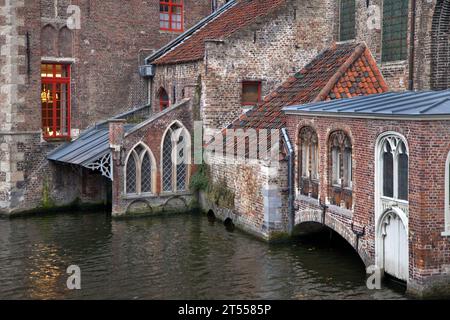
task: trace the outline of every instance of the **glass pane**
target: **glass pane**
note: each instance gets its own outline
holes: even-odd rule
[[[383,13],[382,56],[383,61],[405,60],[407,56],[407,40],[408,18],[408,10],[409,0],[385,0],[383,3]]]
[[[345,168],[344,173],[345,173],[344,180],[344,186],[350,188],[352,187],[352,149],[346,148],[344,154],[344,164]]]
[[[393,198],[393,156],[390,150],[383,154],[383,195],[387,197]]]
[[[242,103],[245,105],[256,105],[260,100],[259,93],[259,89],[260,83],[243,83]]]
[[[332,149],[332,170],[333,184],[338,185],[342,184],[341,183],[340,178],[341,178],[340,167],[341,166],[340,161],[340,157],[341,157],[340,153],[340,149],[335,147],[335,148]]]
[[[136,193],[136,167],[135,158],[131,155],[128,160],[126,170],[126,192],[129,193]]]
[[[355,4],[355,0],[341,0],[340,13],[340,41],[345,41],[350,40],[355,38],[355,10],[356,12]]]
[[[163,191],[172,191],[173,186],[172,179],[172,169],[173,165],[172,156],[172,151],[171,132],[169,131],[166,135],[164,140],[163,147]]]
[[[148,193],[152,192],[152,177],[151,173],[152,171],[150,157],[148,153],[146,152],[142,161],[141,172],[141,192]]]
[[[402,200],[408,200],[408,156],[405,154],[400,154],[398,160],[398,198]]]

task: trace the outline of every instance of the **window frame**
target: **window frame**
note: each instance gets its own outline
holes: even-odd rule
[[[142,142],[140,142],[134,146],[128,154],[125,162],[124,169],[124,194],[129,197],[138,196],[153,196],[156,192],[155,188],[156,178],[156,162],[152,152],[148,146]],[[142,192],[142,167],[146,154],[149,158],[151,169],[150,173],[151,181],[151,192]],[[127,179],[128,173],[128,165],[129,161],[134,161],[135,165],[135,175],[136,179],[135,184],[135,192],[128,192],[128,183]],[[143,149],[139,153],[136,151],[139,146]]]
[[[352,139],[344,130],[335,130],[328,137],[328,173],[328,201],[333,205],[340,207],[342,207],[342,202],[344,202],[345,208],[344,209],[352,211],[354,203],[353,194],[353,155],[354,157]],[[347,158],[348,163],[345,162]]]
[[[404,48],[401,46],[402,50],[400,53],[400,59],[392,58],[386,58],[386,45],[385,41],[387,41],[385,37],[386,36],[385,31],[386,31],[385,2],[388,0],[383,0],[382,5],[382,15],[381,28],[382,26],[381,35],[381,63],[393,63],[401,61],[405,61],[408,57],[408,46],[409,48],[408,39],[408,32],[410,27],[409,24],[409,20],[410,0],[392,0],[395,1],[408,1],[406,16],[399,16],[396,18],[402,18],[406,20],[406,30],[404,36],[406,37],[403,39],[396,38],[394,41],[404,41]],[[394,55],[391,52],[390,56]],[[405,51],[403,54],[403,49]],[[393,34],[393,32],[389,34]]]
[[[158,99],[159,103],[160,111],[162,111],[169,108],[171,104],[170,103],[170,98],[167,92],[164,87],[161,87],[158,92]],[[164,94],[167,99],[163,99]]]
[[[40,100],[41,108],[41,124],[44,140],[54,140],[65,139],[69,140],[71,137],[71,73],[72,65],[69,63],[43,62],[41,64],[41,102]],[[58,84],[67,86],[66,108],[66,118],[67,134],[57,134],[57,129],[58,125],[57,120],[57,108],[56,101],[57,103],[56,95],[57,91],[56,88]],[[44,109],[42,105],[43,101],[42,98],[44,85],[52,86],[52,98],[51,117],[44,117]],[[52,66],[52,77],[42,76],[42,65],[48,65]],[[45,120],[47,119],[51,124],[53,134],[48,134],[44,127]],[[66,77],[56,77],[56,70],[57,66],[61,66],[61,74],[65,68],[66,73]],[[48,127],[50,129],[50,123]]]
[[[339,3],[339,41],[350,41],[355,39],[356,37],[356,0],[349,0],[353,2],[353,26],[352,37],[347,38],[343,39],[343,30],[342,26],[343,26],[342,22],[343,18],[343,1],[345,0],[340,0]]]
[[[161,180],[161,194],[175,194],[189,191],[189,187],[191,167],[191,136],[188,130],[180,122],[175,120],[167,128],[165,132],[162,136],[160,148],[161,154],[160,162],[161,174],[160,176]],[[184,189],[179,190],[178,168],[179,164],[177,164],[179,151],[178,147],[181,136],[184,140],[183,147],[185,163],[186,168],[184,184]],[[170,154],[171,158],[171,190],[165,190],[165,172],[166,168],[165,163],[165,144],[166,138],[170,138],[171,146]]]
[[[262,81],[254,80],[249,81],[245,80],[247,81],[242,81],[241,96],[241,106],[245,107],[254,106],[258,104],[262,101]],[[256,104],[254,103],[256,102],[244,101],[244,89],[248,86],[254,86],[252,85],[257,85],[257,91],[258,96]]]
[[[445,216],[444,223],[444,231],[442,232],[442,236],[446,237],[450,237],[450,151],[447,156],[446,162],[445,165],[445,177],[444,181],[445,195],[445,201],[444,206],[445,204],[444,212]]]
[[[162,0],[160,1],[159,2],[159,30],[163,31],[178,32],[183,32],[184,30],[184,0],[179,0],[180,2],[181,3],[177,3],[172,0]],[[173,28],[173,16],[178,14],[173,14],[173,8],[180,8],[181,13],[180,17],[181,17],[180,23],[181,25],[180,29]],[[169,11],[167,12],[168,18],[168,20],[161,20],[161,15],[162,13],[166,13],[165,11],[161,11],[161,6],[167,6]],[[160,26],[162,21],[167,22],[169,27],[168,28]]]
[[[317,199],[319,198],[319,187],[320,181],[319,170],[319,144],[317,132],[311,126],[305,126],[299,130],[298,141],[298,178],[297,180],[299,193],[312,198]]]

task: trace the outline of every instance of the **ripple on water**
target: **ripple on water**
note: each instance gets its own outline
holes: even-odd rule
[[[221,222],[211,223],[202,215],[179,215],[168,217],[156,217],[140,220],[116,221],[103,214],[72,214],[37,216],[11,220],[0,220],[0,298],[7,299],[176,299],[394,299],[403,298],[403,294],[388,287],[376,292],[370,291],[365,287],[364,268],[355,253],[348,250],[298,242],[284,245],[268,245],[236,230],[228,233]],[[66,269],[71,264],[78,264],[82,271],[82,291],[70,291],[65,288],[67,278]]]

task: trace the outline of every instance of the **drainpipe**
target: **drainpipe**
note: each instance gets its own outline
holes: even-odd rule
[[[295,156],[293,148],[286,130],[286,128],[282,128],[281,130],[285,148],[287,152],[288,166],[288,190],[289,194],[288,203],[288,234],[292,234],[293,229],[295,222],[294,199],[294,158]]]
[[[409,61],[409,71],[408,90],[413,91],[414,89],[414,70],[415,48],[415,33],[416,11],[416,0],[411,0],[412,11],[410,25],[411,26],[410,35]]]

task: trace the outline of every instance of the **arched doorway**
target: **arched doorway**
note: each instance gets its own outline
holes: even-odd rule
[[[380,251],[379,260],[379,267],[383,268],[384,272],[400,280],[407,281],[409,277],[409,268],[408,227],[403,212],[399,209],[393,208],[395,209],[390,209],[383,214],[380,220],[378,234],[377,233]]]

